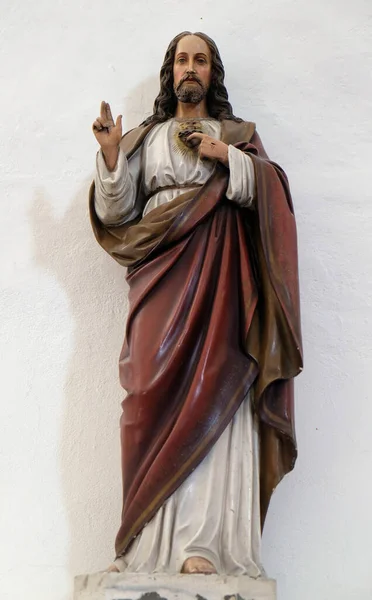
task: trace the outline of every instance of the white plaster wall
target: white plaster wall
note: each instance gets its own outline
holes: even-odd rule
[[[87,218],[87,191],[93,172],[96,143],[90,130],[102,99],[110,101],[115,114],[122,111],[126,128],[133,127],[150,113],[164,51],[172,36],[185,29],[205,31],[218,42],[226,67],[228,88],[236,114],[255,121],[271,157],[284,166],[289,176],[296,205],[300,243],[303,324],[306,369],[297,383],[297,424],[300,454],[295,472],[285,480],[274,496],[264,535],[264,560],[268,573],[278,580],[279,600],[366,600],[371,598],[372,414],[371,388],[372,354],[372,218],[371,187],[372,7],[369,0],[231,0],[227,2],[158,0],[130,2],[87,0],[2,0],[0,8],[0,49],[1,347],[1,389],[0,600],[69,600],[74,574],[104,569],[113,556],[112,547],[120,516],[119,419],[122,393],[117,380],[117,359],[122,340],[127,306],[124,273],[95,243]]]

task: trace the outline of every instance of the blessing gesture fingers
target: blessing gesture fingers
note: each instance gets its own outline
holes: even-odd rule
[[[101,101],[100,115],[94,122],[92,127],[94,135],[101,147],[107,168],[111,171],[115,169],[119,153],[119,146],[122,136],[122,115],[118,116],[115,123],[111,112],[110,105],[104,101]]]
[[[122,115],[118,116],[115,123],[111,112],[110,105],[104,101],[101,101],[100,115],[94,122],[92,127],[95,136],[102,148],[106,147],[107,148],[117,147],[122,137]]]
[[[197,145],[200,158],[205,158],[214,160],[218,160],[226,166],[228,166],[228,145],[223,142],[205,134],[197,132],[190,134],[187,138],[187,142],[195,141],[192,145]]]

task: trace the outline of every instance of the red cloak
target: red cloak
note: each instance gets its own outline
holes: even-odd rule
[[[206,184],[196,192],[183,194],[175,200],[152,211],[143,218],[118,227],[102,225],[94,210],[94,185],[91,190],[90,206],[92,223],[97,240],[120,264],[129,267],[128,275],[130,308],[124,344],[120,358],[120,381],[126,390],[121,421],[123,496],[122,522],[116,541],[117,556],[123,555],[131,542],[162,505],[204,458],[231,419],[253,385],[254,409],[260,420],[260,479],[261,513],[263,523],[273,489],[287,472],[293,468],[297,453],[294,428],[293,379],[302,369],[302,362],[295,220],[287,179],[280,167],[268,159],[253,124],[223,121],[221,139],[236,146],[251,156],[256,176],[255,209],[244,209],[225,198],[230,173],[219,163]],[[121,141],[128,158],[139,146],[152,126],[133,129]]]

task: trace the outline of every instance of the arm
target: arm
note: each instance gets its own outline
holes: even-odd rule
[[[244,153],[233,145],[228,145],[228,161],[230,173],[228,188],[226,194],[227,198],[243,207],[251,207],[256,193],[255,173],[252,161],[248,154]]]
[[[122,137],[122,116],[119,115],[115,124],[109,104],[103,101],[101,104],[100,115],[93,124],[93,132],[101,148],[97,155],[96,163],[95,192],[94,207],[99,218],[104,225],[118,225],[132,220],[140,214],[141,210],[136,203],[138,193],[140,174],[140,155],[136,153],[128,162],[119,145]]]
[[[115,168],[109,171],[101,149],[97,154],[96,163],[95,190],[95,208],[98,218],[106,225],[118,225],[132,220],[140,214],[141,209],[137,200],[140,183],[141,153],[139,148],[135,153],[128,161],[121,149],[119,153]]]

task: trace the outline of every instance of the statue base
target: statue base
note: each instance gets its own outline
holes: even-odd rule
[[[254,579],[247,576],[194,575],[141,574],[107,573],[102,572],[91,575],[82,575],[75,578],[75,585],[74,600],[276,600],[276,581],[269,579]]]

